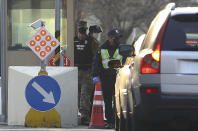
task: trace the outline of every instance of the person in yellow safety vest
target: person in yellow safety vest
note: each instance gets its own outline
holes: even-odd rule
[[[113,59],[122,61],[122,57],[119,53],[119,43],[120,45],[119,39],[121,36],[118,30],[117,29],[113,29],[108,32],[108,40],[100,47],[95,56],[93,61],[92,68],[92,72],[93,80],[94,84],[95,84],[100,81],[101,83],[103,93],[103,97],[105,105],[105,116],[107,120],[107,124],[104,126],[107,128],[113,128],[114,126],[114,119],[115,113],[112,101],[114,102],[113,98],[114,98],[115,91],[114,87],[116,78],[116,70],[108,67],[108,62]]]

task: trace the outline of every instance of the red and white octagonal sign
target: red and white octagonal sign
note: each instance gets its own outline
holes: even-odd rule
[[[48,57],[50,53],[51,54],[60,44],[60,42],[49,32],[48,31],[45,27],[43,27],[36,33],[35,34],[31,39],[26,42],[27,46],[30,47],[33,52],[42,60],[43,60]]]

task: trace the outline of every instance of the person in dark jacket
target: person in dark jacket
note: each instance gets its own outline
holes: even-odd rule
[[[93,57],[95,53],[98,48],[99,43],[96,42],[92,36],[88,35],[87,34],[86,32],[88,28],[87,27],[87,22],[85,21],[80,21],[78,27],[78,37],[77,35],[74,39],[74,65],[78,67],[78,105],[79,111],[81,114],[81,124],[86,125],[88,125],[90,120],[90,111],[92,103],[91,104],[91,99],[93,90],[93,86],[94,86],[91,78],[91,68]]]
[[[122,57],[119,53],[119,47],[120,41],[119,43],[120,34],[118,30],[117,29],[113,29],[108,32],[108,40],[101,46],[97,52],[93,61],[92,70],[93,80],[94,84],[95,84],[100,81],[101,83],[103,93],[103,97],[105,105],[105,116],[107,120],[107,123],[106,128],[113,128],[114,122],[114,112],[115,114],[114,108],[112,102],[114,97],[115,91],[114,92],[115,88],[114,88],[116,77],[116,70],[108,67],[108,64],[109,60],[113,59],[122,61]]]

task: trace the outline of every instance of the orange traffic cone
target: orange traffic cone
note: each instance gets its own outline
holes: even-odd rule
[[[104,125],[103,109],[103,102],[102,91],[100,82],[98,82],[95,87],[94,97],[92,109],[91,120],[89,126],[89,128],[105,128]]]

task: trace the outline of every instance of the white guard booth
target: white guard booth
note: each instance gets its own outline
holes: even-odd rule
[[[30,109],[31,108],[26,99],[25,94],[25,90],[27,85],[30,81],[30,80],[36,76],[38,76],[38,72],[40,71],[40,67],[38,66],[10,66],[8,72],[8,125],[20,125],[24,126],[25,120],[26,115]],[[56,110],[59,114],[61,118],[61,127],[73,127],[78,125],[78,117],[77,119],[78,111],[78,71],[77,67],[46,67],[46,71],[48,72],[48,76],[50,76],[55,79],[58,83],[60,87],[61,91],[61,94],[59,102],[55,107]]]

